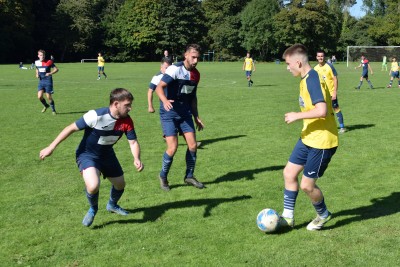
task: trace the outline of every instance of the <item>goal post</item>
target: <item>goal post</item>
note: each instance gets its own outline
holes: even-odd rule
[[[360,55],[364,55],[370,60],[368,61],[377,62],[383,62],[384,60],[385,59],[390,60],[391,57],[400,55],[400,46],[347,46],[347,67],[349,67],[349,63],[357,60],[362,56]]]
[[[98,59],[81,59],[81,63],[85,63],[87,61],[98,61]]]

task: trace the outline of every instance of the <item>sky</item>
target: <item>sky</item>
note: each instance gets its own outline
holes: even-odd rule
[[[361,10],[361,8],[363,1],[361,0],[357,0],[357,4],[355,5],[351,8],[350,9],[350,14],[355,17],[358,18],[359,18],[365,15],[365,12]]]

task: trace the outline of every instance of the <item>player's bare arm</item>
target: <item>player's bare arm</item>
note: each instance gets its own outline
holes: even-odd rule
[[[140,146],[137,140],[128,140],[132,154],[134,158],[134,165],[139,172],[143,170],[144,166],[140,159]]]
[[[56,67],[54,67],[50,73],[46,73],[46,76],[51,76],[59,71],[60,70]]]
[[[305,119],[323,118],[326,117],[327,113],[327,106],[325,102],[320,102],[316,104],[315,103],[315,108],[305,112],[290,112],[285,114],[285,121],[288,125],[289,124],[298,120]]]
[[[164,88],[168,87],[167,86],[167,85],[164,81],[160,81],[155,90],[160,100],[163,104],[165,110],[168,111],[173,108],[172,102],[174,102],[174,100],[168,100],[165,95],[164,92]]]
[[[67,138],[73,133],[79,130],[75,123],[75,122],[64,128],[51,144],[47,147],[41,150],[39,156],[41,160],[43,160],[47,157],[50,156],[58,145]]]

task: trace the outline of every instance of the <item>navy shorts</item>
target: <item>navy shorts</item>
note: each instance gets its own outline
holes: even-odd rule
[[[77,157],[76,161],[78,165],[80,172],[90,167],[94,167],[100,171],[103,174],[104,178],[108,177],[110,178],[122,176],[124,174],[121,166],[115,154],[99,159],[87,153],[83,153],[78,156]]]
[[[104,66],[98,66],[98,72],[102,72],[100,71],[104,72]]]
[[[252,71],[246,71],[246,77],[250,77],[252,75]]]
[[[363,72],[361,76],[363,77],[361,78],[364,78],[368,80],[368,72]]]
[[[333,155],[335,154],[337,147],[332,148],[328,149],[318,149],[307,146],[303,143],[301,139],[299,139],[295,146],[289,159],[289,162],[299,165],[304,166],[303,175],[309,178],[318,178],[322,177]]]
[[[391,77],[395,78],[399,78],[399,71],[394,71],[396,72],[392,71],[391,73]]]
[[[47,93],[50,94],[54,94],[53,85],[53,83],[52,82],[44,81],[40,81],[38,85],[38,91],[44,90],[46,94]]]
[[[335,100],[332,100],[332,107],[335,109],[339,108],[339,105],[337,97]]]
[[[182,117],[178,115],[176,115],[172,117],[161,114],[160,118],[163,132],[164,136],[168,137],[169,136],[177,136],[178,133],[195,132],[195,128],[194,123],[192,119],[192,116],[188,116]]]

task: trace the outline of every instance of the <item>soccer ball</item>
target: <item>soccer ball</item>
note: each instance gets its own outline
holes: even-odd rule
[[[258,227],[262,232],[269,233],[276,231],[279,225],[280,216],[279,215],[276,211],[272,209],[266,208],[259,212],[257,216],[257,225]]]

